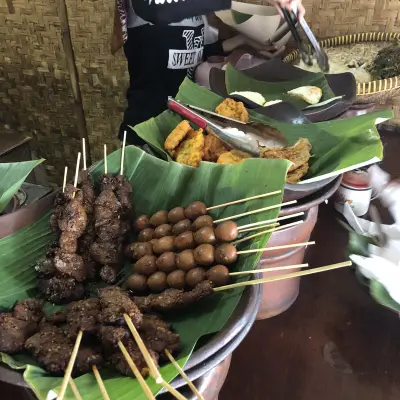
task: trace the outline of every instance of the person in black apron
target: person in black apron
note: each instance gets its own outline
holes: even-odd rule
[[[230,7],[230,0],[173,0],[118,0],[117,4],[124,42],[124,51],[127,59],[130,79],[130,84],[127,94],[128,104],[119,133],[120,140],[126,130],[127,134],[127,143],[137,145],[146,144],[129,126],[134,126],[160,114],[167,108],[167,100],[169,96],[175,97],[185,77],[193,78],[196,67],[207,58],[214,55],[223,55],[244,44],[251,45],[261,51],[263,47],[240,36],[220,42],[216,31],[208,25],[206,17],[202,16],[192,16],[196,11],[196,15]],[[270,51],[274,49],[269,48],[263,48]],[[290,2],[290,0],[280,0]]]

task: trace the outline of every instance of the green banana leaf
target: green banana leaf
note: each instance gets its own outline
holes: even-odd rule
[[[388,308],[397,312],[400,312],[400,304],[393,300],[388,292],[384,286],[379,282],[375,280],[371,280],[370,283],[370,291],[371,295],[375,300],[375,301],[384,306]]]
[[[259,194],[277,190],[283,191],[285,178],[290,163],[285,160],[268,160],[250,159],[239,165],[224,166],[205,162],[198,168],[192,168],[173,162],[167,162],[151,156],[133,146],[127,146],[125,153],[125,168],[124,175],[131,181],[133,188],[132,201],[137,215],[144,214],[151,214],[160,209],[170,209],[179,205],[186,205],[195,200],[200,200],[211,206]],[[35,287],[35,274],[31,266],[34,261],[44,254],[46,246],[54,239],[49,227],[49,215],[11,236],[0,240],[0,255],[6,256],[7,264],[0,267],[0,307],[10,307],[15,300],[27,297],[29,290]],[[241,297],[243,289],[235,289],[216,293],[185,310],[168,315],[167,319],[181,336],[182,348],[178,361],[183,367],[200,337],[220,331],[230,317]],[[33,360],[21,355],[13,357],[2,354],[2,360],[12,368],[25,369],[24,378],[40,399],[45,399],[49,390],[58,388],[62,379],[53,377],[35,365]],[[121,376],[112,371],[102,370],[102,374],[108,393],[112,399],[126,400],[131,399],[142,400],[146,398],[136,380]],[[211,214],[214,218],[225,217],[281,203],[282,195],[277,195],[214,210]],[[102,397],[92,374],[86,374],[74,380],[84,400],[97,400]],[[260,258],[260,253],[242,255],[233,270],[251,270],[255,268]],[[279,208],[267,212],[257,213],[237,220],[240,225],[278,217]],[[264,248],[270,234],[266,234],[241,244],[238,249]],[[117,151],[108,157],[108,173],[119,173],[121,152]],[[177,375],[175,368],[169,364],[161,367],[160,372],[168,382]],[[103,171],[103,161],[92,169],[94,180],[98,180]],[[155,395],[160,388],[152,379],[148,378],[149,386]],[[74,398],[69,388],[64,399],[69,400]],[[247,280],[247,276],[234,281]]]
[[[332,121],[303,125],[283,123],[267,117],[250,110],[249,114],[252,121],[259,122],[269,125],[279,130],[283,133],[290,144],[294,144],[299,138],[307,138],[313,146],[309,172],[303,181],[315,180],[334,175],[339,171],[367,162],[373,159],[379,160],[383,159],[383,149],[379,134],[375,125],[377,119],[389,119],[394,115],[391,110],[378,111],[361,116]],[[172,160],[164,150],[163,144],[169,134],[183,118],[170,111],[165,111],[157,117],[131,128],[156,151],[159,156],[165,160]],[[187,78],[182,84],[176,99],[185,104],[190,104],[213,112],[223,99],[214,93],[197,85]]]
[[[19,189],[26,178],[35,167],[44,161],[44,159],[39,159],[41,160],[36,160],[12,163],[0,163],[0,214],[2,213],[14,195]]]
[[[390,294],[382,284],[376,280],[372,279],[371,280],[362,275],[357,267],[356,275],[360,283],[369,287],[370,293],[376,302],[395,311],[400,312],[400,304],[399,304],[391,298]],[[357,233],[351,230],[352,229],[343,223],[342,224],[349,232],[349,243],[347,249],[348,255],[354,254],[368,257],[370,254],[367,247],[371,244],[377,245],[376,239],[370,236]]]
[[[293,104],[297,109],[301,110],[309,106],[310,104],[299,98],[287,94],[288,91],[304,86],[314,86],[319,87],[322,91],[322,97],[320,102],[324,102],[334,98],[335,96],[326,79],[324,73],[315,73],[313,79],[308,76],[296,80],[277,82],[269,82],[259,81],[234,68],[231,64],[228,64],[226,69],[225,80],[226,88],[228,93],[244,91],[248,91],[257,92],[263,95],[266,101],[282,100]]]
[[[235,10],[231,10],[232,16],[236,24],[240,24],[245,22],[251,18],[252,16],[253,15],[243,13]]]

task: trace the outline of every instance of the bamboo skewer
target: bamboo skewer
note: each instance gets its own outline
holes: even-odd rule
[[[96,365],[93,365],[92,367],[93,373],[95,377],[101,392],[102,396],[104,400],[110,400],[110,397],[109,397],[103,381]]]
[[[60,390],[60,391],[57,397],[57,400],[62,400],[65,394],[66,389],[71,376],[72,370],[78,353],[80,344],[82,339],[83,332],[81,331],[80,330],[77,336],[73,350],[64,376]]]
[[[194,394],[201,400],[204,400],[204,398],[199,392],[195,386],[190,380],[186,374],[180,366],[176,361],[170,352],[166,349],[165,348],[165,353],[169,360],[174,366],[181,376],[185,381]]]
[[[108,145],[104,144],[104,172],[106,176],[107,174],[107,146]]]
[[[120,175],[123,175],[124,165],[124,159],[126,143],[126,139],[127,131],[124,131],[123,142],[122,146],[121,161],[120,171]]]
[[[262,208],[255,210],[250,211],[232,216],[224,218],[214,221],[214,223],[220,223],[229,220],[231,220],[258,213],[282,207],[288,205],[297,203],[297,200],[293,200],[288,202],[282,203]]]
[[[246,271],[235,272],[229,273],[230,276],[247,275],[251,274],[255,274],[265,272],[270,272],[283,270],[287,270],[291,269],[308,267],[310,265],[307,263],[303,264],[300,264],[287,266],[258,269]]]
[[[79,175],[80,163],[81,157],[81,153],[79,152],[78,154],[76,167],[75,174],[74,184],[74,188],[77,189]],[[72,196],[72,198],[75,198],[75,193],[77,192],[74,192]]]
[[[185,397],[170,385],[163,379],[148,351],[144,343],[135,327],[132,322],[130,318],[127,314],[124,314],[124,318],[128,326],[128,327],[132,334],[148,366],[150,371],[150,375],[155,379],[157,383],[164,387],[169,393],[179,400],[187,400]]]
[[[315,241],[309,241],[311,242],[306,242],[293,244],[278,246],[270,247],[259,249],[253,249],[245,250],[237,252],[237,255],[244,254],[254,253],[259,252],[270,251],[283,249],[299,247],[311,245],[315,244]]]
[[[67,178],[68,168],[69,167],[65,166],[64,173],[63,184],[62,191],[65,192]]]
[[[150,400],[155,400],[155,398],[152,392],[135,364],[132,359],[125,347],[121,341],[119,341],[118,344],[129,366],[134,374],[140,385],[147,398]]]
[[[289,227],[294,226],[300,224],[304,222],[302,219],[301,221],[297,221],[286,225],[281,226],[271,229],[260,232],[232,242],[231,243],[232,245],[236,245],[240,243],[242,243],[248,240],[264,235],[264,234],[274,232],[285,229]]]
[[[257,199],[265,197],[268,197],[276,194],[280,194],[281,192],[281,190],[276,190],[278,191],[275,191],[245,198],[239,200],[233,201],[218,205],[205,208],[208,211],[223,207],[240,203]]]
[[[83,400],[75,383],[73,379],[71,378],[70,377],[69,384],[70,386],[74,394],[74,395],[77,400]]]
[[[86,142],[84,137],[82,140],[82,145],[83,161],[83,170],[85,171],[87,170],[86,157]]]
[[[263,225],[257,227],[249,228],[241,230],[238,230],[238,233],[242,233],[247,232],[259,230],[268,228],[272,228],[280,226],[280,223],[278,222],[274,223]]]
[[[244,232],[252,229],[248,229],[246,228],[251,228],[265,224],[276,222],[304,215],[304,212],[300,212],[298,213],[297,213],[272,219],[258,222],[248,224],[238,227],[238,229],[240,232]]]
[[[262,284],[282,280],[294,278],[323,272],[340,268],[347,267],[352,265],[352,261],[348,261],[340,263],[326,266],[293,273],[267,278],[260,279],[244,282],[237,283],[219,287],[214,289],[214,292],[222,291],[239,287],[248,286],[258,284]]]

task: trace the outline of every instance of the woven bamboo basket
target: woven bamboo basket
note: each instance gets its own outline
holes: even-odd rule
[[[396,77],[384,79],[361,83],[357,83],[357,98],[356,103],[360,104],[380,102],[383,102],[399,94],[400,92],[400,76],[396,76]],[[335,47],[366,42],[394,42],[400,39],[400,33],[369,32],[371,33],[360,33],[335,37],[326,39],[319,42],[323,48]],[[299,59],[299,50],[294,50],[286,56],[283,60],[286,63],[292,63]]]

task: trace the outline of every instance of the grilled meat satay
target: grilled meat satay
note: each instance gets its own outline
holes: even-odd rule
[[[123,316],[125,313],[130,317],[135,327],[139,328],[142,320],[142,315],[136,304],[132,301],[127,293],[118,287],[110,287],[108,288],[100,289],[99,294],[101,310],[100,320],[103,324],[112,325],[124,325],[125,323]]]
[[[98,239],[90,246],[90,255],[94,261],[102,265],[117,265],[121,262],[122,256],[122,246],[120,243],[104,242]]]
[[[65,206],[62,212],[61,216],[58,221],[58,226],[62,232],[67,232],[74,233],[76,237],[81,236],[85,231],[87,223],[87,215],[83,206],[79,199],[74,198]]]
[[[178,352],[180,348],[180,336],[172,331],[171,325],[162,320],[157,316],[147,314],[149,315],[143,315],[143,317],[139,332],[146,345],[146,347],[154,351],[159,354],[164,354],[165,348],[173,354]]]
[[[136,344],[133,339],[128,339],[126,343],[124,344],[129,354],[143,377],[147,377],[149,374],[149,370],[146,362],[140,350]],[[126,376],[134,377],[132,371],[121,351],[115,351],[108,360],[113,367],[122,374]],[[158,363],[159,356],[156,352],[151,349],[148,349],[150,355],[154,362],[157,367]]]
[[[42,306],[43,308],[43,301],[35,299],[19,300],[14,307],[12,313],[0,313],[0,352],[4,352],[9,354],[13,354],[22,351],[26,340],[38,330],[38,322],[42,319],[43,315]]]
[[[54,260],[54,264],[59,273],[66,276],[74,278],[77,282],[83,282],[86,278],[86,271],[83,259],[80,255],[73,253],[65,253],[60,251],[55,254]]]
[[[99,319],[101,311],[100,302],[99,298],[88,298],[90,299],[74,302],[68,305],[66,313],[66,321],[69,325],[68,332],[70,336],[75,337],[78,332],[81,331],[88,334],[96,334],[100,328],[100,324]]]
[[[48,277],[39,278],[37,285],[37,288],[42,295],[49,301],[56,304],[65,304],[77,300],[81,299],[84,295],[84,288],[82,283],[77,282],[74,278],[70,277],[56,276]]]
[[[74,345],[74,341],[64,334],[63,330],[53,325],[47,323],[41,326],[40,331],[28,339],[25,343],[25,349],[31,353],[37,361],[39,365],[49,372],[56,375],[63,375],[68,364]],[[79,350],[76,361],[74,366],[73,375],[86,373],[92,370],[92,365],[100,365],[103,361],[101,351],[96,347],[92,348],[84,345],[82,345]]]
[[[121,215],[123,219],[129,219],[132,209],[131,199],[130,199],[132,192],[132,187],[129,181],[123,176],[119,175],[117,178],[117,187],[115,192],[120,203],[122,208],[122,213]]]
[[[83,198],[82,204],[83,204],[85,210],[87,215],[92,215],[94,210],[94,203],[96,198],[94,186],[92,178],[90,173],[87,169],[80,172],[80,188],[82,192]]]
[[[108,284],[113,284],[117,281],[118,277],[119,268],[118,265],[104,265],[101,269],[99,274],[102,281]]]
[[[190,291],[185,292],[185,291],[177,289],[169,289],[159,294],[154,294],[144,297],[133,297],[134,301],[142,312],[147,312],[154,311],[165,312],[184,307],[195,302],[204,297],[211,295],[214,292],[211,281],[203,281]]]

